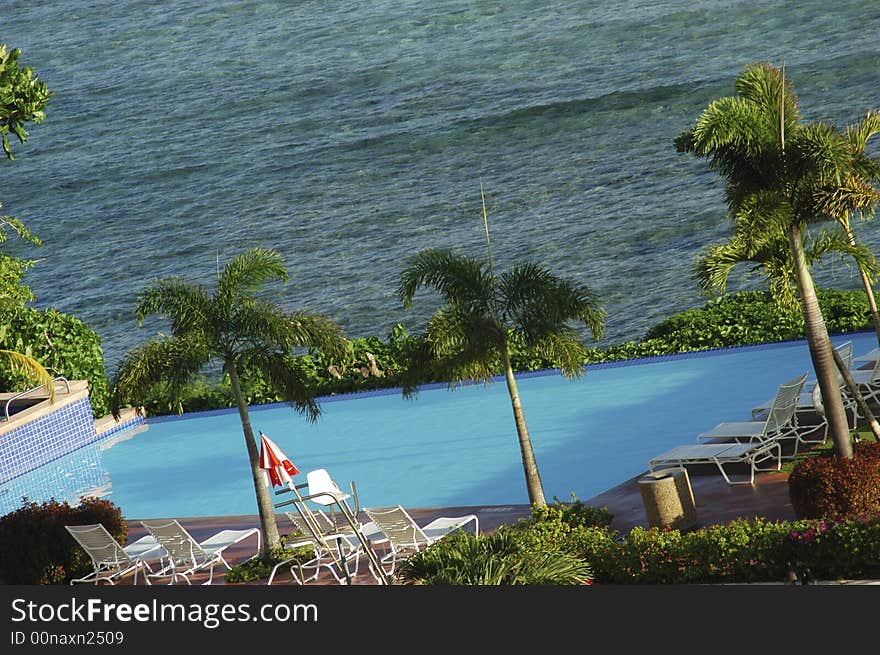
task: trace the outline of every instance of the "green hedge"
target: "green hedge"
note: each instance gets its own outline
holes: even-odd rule
[[[109,383],[106,374],[100,336],[78,318],[50,309],[42,310],[21,306],[4,313],[3,323],[8,326],[5,339],[0,343],[0,348],[27,353],[39,360],[54,376],[63,376],[69,380],[82,379],[89,381],[91,402],[96,418],[108,414]],[[20,391],[28,388],[29,383],[18,374],[0,364],[0,391]]]
[[[479,584],[479,573],[487,571],[487,552],[497,551],[497,543],[508,544],[502,554],[514,559],[521,580],[535,580],[540,574],[540,565],[551,556],[569,566],[574,562],[586,564],[596,584],[674,584],[784,582],[790,570],[826,580],[867,578],[880,576],[880,512],[854,516],[835,521],[816,520],[780,521],[741,518],[722,525],[716,525],[688,532],[670,529],[636,527],[623,537],[605,524],[601,514],[595,514],[585,520],[574,518],[563,509],[552,507],[513,526],[502,526],[492,537],[478,537],[476,545],[443,539],[402,564],[402,576],[407,582],[429,584]],[[577,584],[578,580],[559,577],[557,584]],[[525,552],[536,554],[537,558],[524,560],[516,555]],[[498,570],[505,561],[503,556],[490,563]],[[459,573],[446,570],[454,564]],[[481,548],[478,540],[486,540]]]

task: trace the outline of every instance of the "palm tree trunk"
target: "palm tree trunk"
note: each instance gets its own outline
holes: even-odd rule
[[[835,362],[848,390],[855,400],[859,409],[866,420],[876,440],[880,443],[880,425],[866,401],[860,392],[858,386],[853,379],[849,370],[839,353],[836,349],[832,349]]]
[[[506,380],[513,411],[519,442],[530,506],[546,507],[546,503],[543,488],[524,416],[517,385],[506,344],[502,347],[502,353]]]
[[[241,390],[235,362],[226,361],[225,366],[238,408],[252,471],[253,480],[264,541],[264,558],[281,546],[280,537],[277,526],[271,494],[260,466],[259,451],[255,441],[244,396]]]
[[[800,228],[794,227],[789,230],[787,235],[792,250],[795,274],[803,312],[805,333],[822,398],[836,455],[848,459],[853,457],[853,450],[849,427],[840,393],[832,345],[825,325],[803,249]]]
[[[878,310],[872,287],[867,275],[860,265],[859,271],[866,294],[875,329],[878,342],[878,346],[880,346],[880,313]],[[854,235],[850,228],[848,220],[844,225],[848,241],[851,245],[856,246],[856,241]]]

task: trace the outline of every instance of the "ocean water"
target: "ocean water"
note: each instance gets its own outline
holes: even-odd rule
[[[393,296],[397,276],[407,255],[423,247],[452,247],[475,256],[483,253],[479,180],[485,185],[496,266],[532,259],[598,290],[610,314],[603,345],[640,337],[649,326],[675,312],[703,304],[690,273],[698,251],[728,233],[720,181],[704,162],[675,152],[673,141],[712,99],[733,93],[733,79],[749,61],[783,62],[801,100],[803,118],[849,124],[880,105],[880,8],[864,2],[665,1],[648,3],[575,1],[558,3],[417,0],[367,3],[264,0],[165,0],[159,4],[124,0],[5,0],[0,25],[0,42],[23,49],[23,59],[55,93],[42,124],[31,126],[29,143],[15,147],[17,161],[4,163],[3,210],[20,218],[45,241],[40,250],[14,249],[42,261],[26,275],[42,307],[54,307],[82,318],[102,336],[108,366],[164,326],[154,322],[139,330],[133,317],[134,295],[156,276],[181,275],[210,285],[218,263],[251,246],[276,247],[285,258],[292,280],[273,296],[288,306],[330,314],[352,336],[385,335],[398,320],[416,331],[437,303],[426,295],[407,313]],[[816,271],[819,282],[856,289],[859,279],[845,264],[832,262]],[[880,246],[876,225],[857,226],[861,240]],[[752,288],[758,281],[742,275],[733,288]]]

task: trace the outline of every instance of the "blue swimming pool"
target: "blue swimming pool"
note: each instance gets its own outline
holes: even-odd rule
[[[520,392],[547,497],[587,499],[645,471],[650,457],[679,444],[692,442],[696,434],[724,420],[747,420],[751,407],[771,398],[780,383],[807,370],[813,376],[806,343],[794,341],[590,367],[582,379],[571,381],[549,371],[520,376]],[[423,390],[416,399],[404,400],[398,390],[322,399],[322,417],[313,425],[284,404],[252,407],[252,426],[270,436],[302,471],[325,467],[341,484],[355,479],[362,506],[398,504],[416,507],[527,503],[519,451],[506,386],[501,381],[488,385],[470,385],[451,391],[439,386]],[[88,490],[118,503],[127,518],[255,514],[256,504],[237,410],[227,410],[148,420],[146,430],[114,437],[110,442],[81,449],[0,487],[0,514],[16,508],[23,494],[38,501],[52,496],[74,500]],[[835,344],[852,339],[856,357],[877,345],[872,332],[833,337]]]

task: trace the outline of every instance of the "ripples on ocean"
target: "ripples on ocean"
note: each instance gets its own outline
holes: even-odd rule
[[[503,3],[462,2],[344,3],[216,0],[204,3],[170,0],[146,7],[130,0],[59,0],[41,3],[12,0],[0,26],[0,42],[23,49],[23,59],[55,92],[43,123],[30,128],[31,138],[4,167],[3,209],[23,219],[45,242],[33,255],[43,260],[27,275],[41,305],[75,314],[100,332],[109,365],[153,332],[135,329],[133,295],[156,276],[177,275],[211,284],[216,262],[251,246],[276,247],[286,259],[292,280],[280,294],[286,304],[329,313],[353,336],[386,335],[397,320],[416,330],[433,307],[426,302],[405,313],[392,294],[404,258],[421,247],[453,247],[482,255],[479,179],[484,178],[497,264],[532,258],[598,289],[609,311],[605,344],[639,337],[657,320],[703,302],[689,274],[699,248],[727,234],[721,184],[705,163],[675,152],[672,142],[713,98],[733,93],[733,80],[745,64],[756,60],[783,61],[799,95],[804,117],[851,124],[880,103],[878,82],[880,11],[861,2],[774,2],[666,1],[635,8],[629,2],[570,2],[551,9],[520,0]],[[837,261],[819,271],[819,281],[856,289],[859,280]],[[880,246],[876,226],[864,225],[858,231],[869,245]],[[742,277],[739,288],[757,283]]]

